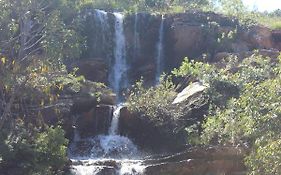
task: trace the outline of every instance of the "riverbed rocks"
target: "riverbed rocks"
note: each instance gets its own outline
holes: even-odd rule
[[[145,159],[140,158],[140,160],[116,160],[112,159],[104,160],[90,160],[72,161],[73,168],[74,173],[75,169],[79,169],[79,166],[83,166],[84,170],[88,172],[98,173],[100,175],[118,174],[120,172],[130,175],[132,174],[139,175],[207,175],[247,175],[247,169],[243,163],[243,161],[248,152],[247,148],[242,147],[220,146],[214,146],[216,147],[209,146],[211,147],[197,147],[189,148],[182,152],[166,154],[166,155],[157,154],[153,154]]]
[[[148,165],[145,170],[146,175],[170,174],[177,175],[210,175],[208,174],[216,175],[220,175],[224,174],[231,175],[246,175],[247,170],[244,164],[243,165],[243,160],[247,152],[246,149],[239,147],[223,147],[217,146],[219,147],[199,148],[192,148],[184,152],[178,153],[171,156],[161,158],[157,160],[153,160],[146,162]]]

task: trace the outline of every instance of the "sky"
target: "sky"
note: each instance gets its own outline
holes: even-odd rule
[[[281,9],[281,0],[243,0],[244,4],[250,8],[251,9],[256,9],[260,11],[266,11],[270,12],[275,10],[277,9]]]

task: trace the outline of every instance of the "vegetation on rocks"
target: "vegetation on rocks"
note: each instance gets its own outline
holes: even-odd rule
[[[279,144],[280,134],[279,126],[280,120],[280,93],[281,77],[280,72],[281,64],[281,58],[275,59],[264,57],[255,54],[243,60],[240,60],[234,57],[230,57],[225,63],[220,63],[219,68],[206,63],[184,62],[181,68],[174,72],[178,75],[191,75],[209,84],[209,89],[208,93],[210,98],[211,103],[208,116],[203,124],[203,129],[202,133],[195,134],[201,138],[201,143],[208,144],[214,144],[238,146],[246,146],[252,151],[245,161],[250,169],[250,174],[280,174],[280,162],[278,158],[279,152],[277,148]],[[219,81],[220,86],[216,86]],[[222,99],[217,100],[221,97],[225,97]]]

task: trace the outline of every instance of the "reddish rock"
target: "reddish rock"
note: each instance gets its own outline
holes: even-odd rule
[[[242,148],[232,147],[221,147],[217,147],[209,148],[193,148],[185,152],[176,154],[169,157],[153,160],[147,161],[148,166],[145,171],[145,175],[171,174],[176,175],[193,175],[195,174],[206,175],[210,174],[217,175],[225,174],[230,175],[235,175],[239,174],[242,175],[246,175],[246,168],[243,162],[244,158],[246,155],[246,150]]]
[[[254,26],[250,28],[248,32],[245,33],[244,39],[253,47],[250,48],[254,48],[267,49],[273,48],[273,44],[272,33],[270,29],[266,27],[262,26]]]
[[[106,106],[102,105],[104,106],[98,106],[87,112],[80,114],[78,118],[76,123],[80,136],[84,138],[86,137],[90,137],[95,136],[101,134],[107,134],[107,132],[111,122],[111,118],[113,110],[112,111],[112,106]]]
[[[108,81],[108,67],[104,61],[101,60],[103,59],[89,59],[85,60],[81,59],[76,63],[75,63],[70,67],[76,67],[78,68],[77,75],[82,75],[88,80],[95,82],[107,83]]]
[[[274,43],[274,48],[279,49],[277,50],[281,51],[281,30],[273,30],[272,32],[272,36]]]

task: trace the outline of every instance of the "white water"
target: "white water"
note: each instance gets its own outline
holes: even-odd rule
[[[120,106],[115,107],[113,114],[113,116],[110,128],[109,129],[109,135],[117,135],[118,133],[118,127],[119,123],[120,111],[124,106],[122,105],[118,105]]]
[[[100,34],[101,38],[100,43],[98,43],[100,47],[103,51],[107,51],[107,46],[108,44],[107,37],[106,37],[109,30],[108,15],[108,13],[102,10],[100,10],[96,9],[94,15],[95,15],[95,19],[96,19],[100,30]]]
[[[73,166],[72,173],[76,175],[94,175],[99,173],[103,170],[113,168],[114,173],[121,175],[140,175],[144,173],[145,166],[143,165],[141,160],[138,160],[140,154],[137,148],[129,138],[123,136],[117,135],[118,131],[118,121],[122,107],[123,106],[118,106],[115,110],[113,114],[113,118],[109,130],[109,135],[100,135],[96,137],[83,140],[93,145],[94,145],[90,152],[92,152],[87,156],[83,156],[75,155],[70,153],[70,157],[73,163],[78,164]],[[115,166],[107,166],[112,164]]]
[[[120,97],[122,89],[126,88],[128,83],[127,80],[127,70],[126,51],[126,42],[124,33],[123,20],[124,16],[122,14],[118,13],[112,13],[115,17],[115,41],[114,60],[114,65],[112,66],[112,70],[110,74],[110,84],[117,96]]]
[[[100,135],[93,138],[81,139],[77,131],[75,129],[75,137],[74,142],[70,147],[69,156],[73,162],[72,173],[76,175],[84,175],[107,174],[103,169],[109,170],[121,175],[139,175],[143,174],[145,167],[139,159],[140,153],[137,147],[129,138],[119,135],[119,123],[120,111],[123,106],[119,104],[114,110],[110,126],[108,130],[108,135]],[[126,47],[123,23],[123,15],[119,13],[113,13],[115,20],[115,38],[114,61],[109,77],[111,87],[118,97],[118,101],[120,101],[122,89],[127,87],[127,72],[126,51]],[[105,32],[108,25],[107,13],[100,10],[96,10],[96,17]],[[86,149],[86,153],[82,152]]]
[[[163,51],[164,48],[163,47],[164,31],[164,16],[162,15],[161,21],[159,29],[159,37],[157,45],[157,49],[156,62],[156,66],[157,66],[156,71],[156,75],[155,79],[157,85],[158,84],[160,80],[160,77],[163,71],[164,54]]]
[[[101,27],[103,30],[104,31],[101,31],[102,34],[107,31],[106,30],[108,27],[108,19],[107,12],[104,12],[106,11],[96,9],[95,11],[96,13],[95,12],[96,17],[99,22]]]
[[[138,59],[137,58],[139,54],[140,40],[140,38],[138,28],[139,23],[138,25],[139,16],[137,12],[135,15],[134,28],[134,59]]]

